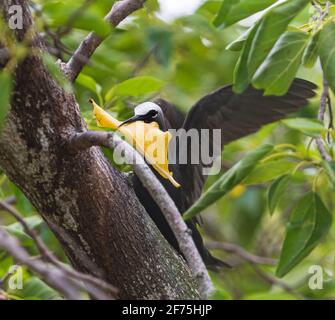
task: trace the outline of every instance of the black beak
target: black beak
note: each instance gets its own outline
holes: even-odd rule
[[[145,119],[145,115],[136,115],[122,122],[118,127],[119,128],[124,125],[127,124],[132,123],[138,121],[142,121],[140,120],[144,121]]]

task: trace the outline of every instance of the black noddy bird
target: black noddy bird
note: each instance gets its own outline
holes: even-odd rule
[[[137,121],[143,121],[147,123],[157,122],[161,131],[182,128],[186,130],[193,129],[221,129],[221,150],[229,143],[256,132],[264,125],[277,121],[307,105],[309,99],[315,96],[316,85],[308,81],[300,79],[295,79],[287,93],[283,96],[264,96],[262,90],[258,90],[250,86],[245,92],[238,94],[233,92],[232,86],[225,86],[201,98],[189,111],[185,116],[174,105],[163,99],[142,103],[135,108],[134,116],[125,121],[121,125]],[[201,195],[206,177],[203,173],[203,164],[178,164],[168,165],[176,181],[180,183],[181,187],[177,188],[169,181],[152,169],[175,203],[181,213],[185,212]],[[176,239],[160,209],[142,184],[138,177],[134,174],[133,183],[136,194],[142,204],[163,235],[177,252],[181,253]],[[197,219],[190,219],[187,224],[192,233],[192,237],[201,256],[208,268],[215,270],[227,264],[213,256],[205,247],[202,238],[197,228]]]

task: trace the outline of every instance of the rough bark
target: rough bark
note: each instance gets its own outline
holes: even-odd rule
[[[124,175],[112,167],[99,148],[93,147],[74,155],[66,152],[65,143],[74,133],[85,131],[86,127],[80,115],[79,108],[74,96],[60,88],[43,66],[41,60],[37,55],[26,58],[16,69],[16,81],[7,122],[0,139],[0,166],[8,176],[24,193],[43,217],[60,241],[66,253],[75,267],[82,271],[100,276],[120,289],[120,298],[154,299],[171,298],[198,298],[196,286],[185,263],[173,250],[163,238],[137,199],[131,186]],[[16,32],[18,39],[23,40],[24,32],[32,25],[31,16],[24,6],[24,30]],[[9,4],[24,4],[25,0],[5,1],[0,4],[6,14]],[[37,39],[34,45],[41,46]]]

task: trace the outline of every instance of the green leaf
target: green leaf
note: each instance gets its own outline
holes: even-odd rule
[[[48,25],[55,28],[59,27],[63,28],[67,26],[76,28],[88,31],[94,31],[98,35],[103,38],[107,37],[111,32],[112,28],[111,24],[106,21],[103,17],[103,13],[100,13],[89,7],[81,9],[80,3],[73,1],[49,1],[43,5],[43,12],[48,18]]]
[[[60,295],[43,281],[36,277],[32,277],[23,282],[23,289],[11,290],[9,292],[10,294],[25,300],[57,300],[62,299]]]
[[[103,101],[101,93],[102,91],[102,87],[91,77],[82,73],[80,73],[77,78],[75,82],[90,90],[96,94],[98,96],[100,105],[103,105]]]
[[[323,28],[320,32],[319,47],[319,54],[323,71],[327,80],[329,85],[335,94],[335,24],[333,21],[329,21]]]
[[[20,240],[22,245],[28,247],[28,246],[32,246],[34,244],[31,238],[25,232],[22,226],[19,222],[17,222],[4,227],[7,232],[16,237]],[[41,225],[43,223],[43,219],[41,217],[37,216],[29,216],[31,217],[24,218],[25,222],[28,224],[29,228],[34,229]]]
[[[1,71],[3,72],[0,72],[0,130],[2,129],[10,104],[10,99],[12,88],[12,75],[5,71]]]
[[[147,30],[146,35],[146,41],[148,46],[148,50],[153,50],[153,54],[155,58],[158,63],[164,66],[168,66],[172,55],[173,49],[173,44],[172,39],[173,33],[170,31],[162,28],[156,27],[152,27]]]
[[[278,0],[251,0],[253,1],[247,0],[224,0],[213,22],[216,27],[220,27],[225,28],[243,19],[248,17],[253,14],[267,8]]]
[[[160,80],[153,77],[147,76],[138,76],[140,77],[135,77],[122,82],[116,85],[108,91],[105,97],[106,101],[110,101],[112,98],[117,96],[120,97],[132,96],[135,97],[158,91],[164,86],[164,82]]]
[[[249,153],[241,160],[236,164],[214,183],[200,198],[192,207],[188,209],[184,215],[184,219],[188,220],[226,194],[243,181],[248,174],[254,169],[260,160],[264,158],[267,154],[273,150],[273,146],[266,144]]]
[[[253,27],[252,27],[247,30],[247,31],[242,34],[234,41],[229,44],[226,48],[226,50],[235,51],[237,52],[242,50],[246,41],[247,40],[249,36],[252,31]]]
[[[64,74],[60,69],[54,57],[47,53],[43,53],[42,55],[42,59],[44,64],[46,68],[53,77],[58,83],[61,87],[62,86],[65,91],[70,92],[72,91],[72,87],[70,83]]]
[[[30,212],[33,212],[34,210],[33,206],[23,193],[15,184],[11,183],[11,188],[13,191],[16,201],[16,209],[20,212],[24,212],[25,214],[25,215]]]
[[[245,40],[243,48],[237,63],[234,70],[234,83],[233,90],[237,93],[241,93],[249,86],[250,82],[250,78],[248,67],[248,58],[253,40],[257,30],[259,23],[256,23],[249,31],[247,39]]]
[[[147,12],[150,13],[156,12],[160,10],[160,5],[158,1],[159,0],[150,0],[152,1],[148,1],[144,3],[144,6]]]
[[[248,64],[249,74],[252,78],[258,68],[268,55],[280,36],[285,32],[287,27],[291,20],[293,20],[296,15],[301,12],[310,1],[308,0],[289,0],[274,7],[266,13],[266,14],[261,20],[254,38],[252,44],[248,58]]]
[[[289,119],[281,120],[281,122],[291,129],[294,129],[300,131],[305,134],[314,137],[318,136],[324,133],[326,130],[321,122],[315,119],[301,118],[291,118]]]
[[[250,185],[255,184],[259,184],[267,182],[277,178],[278,177],[291,171],[296,167],[297,163],[286,159],[282,159],[280,160],[272,161],[259,164],[247,178],[243,180],[243,184]]]
[[[270,215],[272,215],[282,196],[291,178],[292,177],[289,174],[281,176],[280,177],[276,179],[270,187],[267,193],[267,202]]]
[[[34,229],[41,225],[43,223],[43,219],[39,216],[35,215],[25,218],[24,219],[24,220],[31,229]],[[16,222],[5,227],[9,230],[23,231],[23,228],[21,224],[22,223]]]
[[[100,85],[91,77],[82,73],[80,73],[75,81],[81,85],[97,94],[100,94],[102,89]]]
[[[264,95],[276,95],[280,96],[286,94],[292,83],[301,64],[303,55],[308,43],[309,35],[304,32],[287,32],[282,35],[272,50],[269,55],[261,65],[254,76],[252,83],[256,88],[265,90]]]
[[[279,277],[283,277],[285,275],[311,252],[328,232],[331,226],[332,220],[332,216],[317,194],[311,192],[301,199],[291,215],[290,221],[287,226],[285,238],[278,266],[275,274]]]
[[[109,36],[112,31],[112,25],[109,23],[99,15],[97,15],[92,12],[87,12],[86,10],[86,13],[82,14],[79,18],[74,21],[73,26],[73,27],[84,30],[89,31],[93,31],[102,38],[105,38]]]
[[[335,162],[333,161],[322,161],[322,165],[324,168],[330,181],[334,188],[335,186]]]
[[[303,65],[308,68],[312,68],[315,64],[317,60],[318,56],[319,46],[319,42],[320,32],[317,32],[310,40],[305,51],[303,58]]]

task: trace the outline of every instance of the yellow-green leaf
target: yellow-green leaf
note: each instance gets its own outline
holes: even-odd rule
[[[249,35],[253,28],[252,27],[247,30],[247,31],[242,34],[234,41],[227,45],[226,50],[228,50],[232,51],[237,52],[242,50],[245,42],[249,36]]]
[[[253,78],[252,83],[256,88],[265,90],[264,95],[276,95],[280,96],[286,94],[292,83],[301,64],[303,55],[308,43],[309,37],[307,33],[299,31],[294,31],[292,32],[287,32],[282,35],[268,56],[258,69]]]
[[[282,176],[281,176],[274,181],[270,187],[267,193],[267,202],[270,215],[272,215],[281,198],[284,193],[287,186],[290,180],[291,176],[291,175],[287,174]]]
[[[225,195],[244,180],[249,173],[254,169],[260,160],[264,158],[267,154],[273,150],[273,146],[268,144],[262,146],[251,152],[236,164],[229,170],[201,196],[199,200],[194,203],[192,207],[186,211],[184,215],[184,219],[186,220],[191,218],[210,205],[220,198]]]
[[[59,85],[63,87],[63,89],[67,91],[67,92],[71,92],[72,91],[72,87],[70,83],[63,72],[60,69],[55,58],[49,54],[47,53],[43,53],[42,56],[43,61],[44,65],[49,72],[58,83]]]
[[[138,76],[140,77],[135,77],[124,81],[112,87],[108,92],[105,97],[106,101],[110,101],[114,97],[121,97],[132,96],[134,97],[144,95],[150,93],[159,91],[163,86],[164,82],[160,80],[153,77],[147,76]]]
[[[91,77],[82,73],[80,73],[77,78],[76,81],[76,82],[90,90],[97,94],[100,94],[101,92],[101,86]]]
[[[256,23],[250,30],[245,41],[239,58],[234,70],[234,84],[233,88],[236,93],[242,93],[249,85],[251,76],[249,75],[248,64],[248,56],[251,48],[252,42],[256,33],[259,23]]]
[[[236,22],[248,17],[253,14],[267,8],[278,0],[251,0],[253,1],[247,0],[224,0],[221,5],[220,9],[213,22],[216,27],[220,27],[224,28],[230,26]]]
[[[243,183],[248,185],[265,183],[274,179],[284,174],[286,174],[293,170],[296,167],[297,163],[289,160],[283,159],[279,159],[281,160],[272,161],[259,164],[253,171],[243,182]]]
[[[285,238],[278,266],[276,272],[277,276],[282,277],[285,275],[308,255],[319,243],[328,232],[331,226],[332,221],[332,217],[330,213],[323,203],[319,196],[315,193],[310,192],[300,200],[298,204],[292,213],[290,220],[287,226]]]
[[[318,136],[324,133],[326,130],[323,124],[319,121],[315,119],[301,118],[289,118],[291,119],[287,119],[280,121],[288,127],[292,129],[294,129],[300,131],[305,134],[313,137]]]
[[[317,60],[318,56],[319,46],[319,40],[320,32],[318,32],[310,39],[304,54],[303,59],[303,65],[308,68],[312,68],[315,64]]]
[[[325,170],[330,182],[331,182],[332,186],[335,187],[335,162],[333,161],[322,161],[322,165]]]
[[[249,56],[248,57],[248,67],[250,75],[253,76],[258,68],[268,55],[280,36],[285,32],[291,20],[293,20],[296,15],[301,12],[310,1],[308,0],[292,0],[283,2],[269,10],[261,20],[255,36],[253,40]]]

